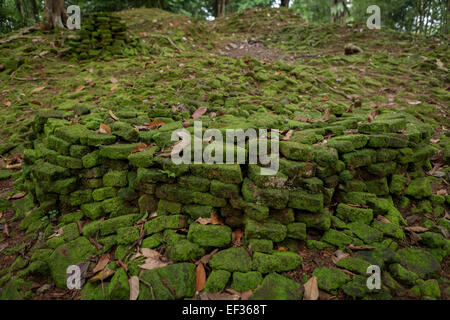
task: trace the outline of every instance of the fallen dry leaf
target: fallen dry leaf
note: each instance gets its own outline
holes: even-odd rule
[[[194,119],[194,120],[200,117],[206,113],[207,109],[207,107],[202,107],[198,108],[194,113],[193,112],[192,119]]]
[[[109,115],[114,119],[114,120],[119,121],[119,117],[118,117],[114,114],[112,110],[108,110]]]
[[[421,233],[429,231],[429,229],[424,227],[418,226],[413,226],[409,227],[405,227],[404,229],[408,231],[419,233]]]
[[[334,257],[333,255],[332,259],[335,264],[340,260],[346,257],[348,257],[351,255],[348,253],[346,253],[341,250],[336,250],[334,253]]]
[[[386,223],[387,223],[391,224],[392,222],[388,219],[381,215],[378,215],[376,219],[381,222]]]
[[[130,292],[130,296],[129,300],[137,300],[139,295],[139,278],[136,276],[131,276],[128,281],[129,282]]]
[[[105,269],[104,269],[91,278],[90,277],[89,282],[103,281],[104,280],[112,276],[115,272],[114,270],[111,270],[107,268]]]
[[[210,253],[204,256],[195,263],[197,264],[201,263],[205,265],[208,264],[212,256],[217,252],[218,252],[218,249],[217,248],[215,249]]]
[[[24,193],[19,193],[15,194],[11,196],[6,197],[5,199],[8,200],[14,200],[22,198],[27,194]]]
[[[97,131],[99,133],[105,134],[109,134],[110,136],[111,132],[111,128],[107,125],[103,123],[102,124],[101,122],[100,127]]]
[[[169,264],[168,262],[161,261],[161,255],[158,251],[146,248],[141,248],[141,253],[146,259],[143,265],[138,266],[142,269],[146,270],[150,270],[158,268],[163,267]]]
[[[75,92],[79,92],[83,90],[85,87],[84,85],[82,85],[78,86],[75,90]]]
[[[195,221],[203,225],[209,225],[207,224],[218,225],[223,225],[223,223],[218,217],[215,213],[211,213],[211,214],[210,218],[199,218]]]
[[[347,246],[349,247],[348,248],[352,250],[372,250],[376,248],[372,246],[367,246],[361,245],[363,246],[358,246],[351,244]]]
[[[115,84],[111,87],[110,91],[113,92],[118,88],[118,84],[117,83]]]
[[[144,143],[139,143],[131,152],[131,154],[133,154],[147,149],[149,146]]]
[[[318,287],[317,278],[316,276],[312,276],[304,285],[304,300],[318,300],[319,296],[319,291]]]
[[[97,264],[94,268],[93,271],[94,274],[104,269],[106,266],[110,261],[110,254],[108,253],[106,253],[102,255]]]
[[[243,236],[243,231],[239,229],[237,229],[232,232],[232,244],[236,246],[238,246],[242,245],[241,240]]]
[[[205,285],[206,281],[206,273],[204,267],[202,263],[199,263],[196,268],[196,291],[202,291]]]
[[[39,92],[45,89],[47,87],[45,86],[41,87],[39,87],[32,90],[31,89],[31,93],[34,93]]]

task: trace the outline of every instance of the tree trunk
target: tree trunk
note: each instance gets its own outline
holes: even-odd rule
[[[23,26],[25,23],[25,15],[26,17],[24,10],[24,9],[20,0],[15,0],[15,4],[21,18],[21,22]]]
[[[289,2],[291,1],[287,0],[281,0],[281,7],[289,7]]]
[[[64,7],[64,0],[45,0],[44,5],[44,29],[48,30],[58,28],[65,28],[68,16]]]
[[[39,12],[38,7],[36,1],[37,0],[29,0],[31,9],[35,22],[38,22],[39,20]]]
[[[217,13],[216,17],[220,18],[225,16],[225,10],[226,0],[216,0],[217,12]]]

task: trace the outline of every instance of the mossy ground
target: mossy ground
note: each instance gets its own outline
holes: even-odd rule
[[[65,118],[74,122],[88,109],[92,114],[92,129],[97,130],[100,123],[110,121],[108,109],[121,118],[132,117],[138,111],[166,108],[169,113],[156,116],[150,120],[171,123],[173,114],[192,113],[198,108],[204,106],[217,115],[216,127],[243,127],[251,120],[261,127],[281,126],[287,118],[289,129],[302,129],[304,124],[337,115],[351,114],[363,121],[387,112],[394,111],[410,115],[415,120],[407,124],[408,129],[428,123],[434,131],[431,143],[441,150],[434,164],[441,164],[431,182],[432,194],[446,195],[449,190],[443,179],[448,180],[448,161],[450,157],[450,139],[448,135],[449,76],[447,68],[450,64],[448,39],[426,39],[383,29],[379,31],[366,30],[365,26],[309,25],[285,9],[254,9],[211,22],[200,21],[154,9],[137,9],[117,13],[127,24],[132,35],[140,39],[143,51],[131,51],[125,54],[80,62],[61,55],[67,34],[35,32],[0,46],[0,62],[6,69],[0,72],[0,146],[3,167],[19,162],[24,149],[30,148],[35,137],[33,125],[37,112],[43,109],[62,111]],[[10,182],[19,175],[17,171],[5,170],[6,180],[1,181],[2,192],[0,226],[9,225],[9,234],[0,235],[0,260],[3,271],[12,266],[8,272],[0,273],[0,287],[10,282],[10,277],[19,273],[21,260],[13,265],[16,256],[32,257],[29,249],[38,239],[38,233],[25,234],[16,227],[22,217],[28,215],[35,205],[22,199],[9,201],[4,198],[16,193]],[[309,230],[312,223],[304,221],[308,228],[308,247],[294,243],[279,244],[278,249],[287,247],[301,253],[304,264],[289,276],[298,282],[305,282],[317,266],[337,267],[332,263],[332,250],[326,249],[315,251],[312,247],[327,248],[327,243],[318,241],[320,236]],[[449,230],[448,220],[443,213],[433,217],[432,213],[448,209],[448,195],[445,204],[439,200],[397,204],[401,214],[409,219],[408,224],[426,226],[438,235],[441,227]],[[442,252],[443,246],[436,237],[424,238],[442,263],[441,298],[448,299],[448,255]],[[382,180],[375,186],[345,184],[347,178],[342,173],[339,178],[351,195],[372,188],[378,192],[384,186],[402,194],[402,186],[384,184]],[[48,217],[35,224],[34,230],[44,230],[47,237],[57,230],[56,220],[48,214],[50,208],[41,214]],[[357,167],[372,157],[389,157],[389,153],[376,155],[353,154],[346,164]],[[347,282],[348,294],[337,292],[339,298],[362,298],[368,295],[358,295],[359,281]],[[293,142],[311,144],[321,141],[313,131],[292,137]],[[417,295],[437,297],[420,282],[406,297]],[[403,235],[401,227],[390,229],[373,224],[373,228],[389,236]],[[349,56],[344,55],[344,46],[350,42],[359,46],[364,52]],[[418,244],[416,238],[399,236],[396,245],[401,248]],[[395,211],[385,212],[382,204],[370,205],[392,219],[401,220]],[[363,207],[348,212],[365,212],[368,202],[347,201]],[[54,297],[73,298],[67,292],[53,288]],[[381,263],[391,262],[386,255],[367,257]],[[352,233],[340,232],[339,242],[352,239]],[[390,288],[391,297],[399,297],[400,290]],[[410,177],[420,188],[422,176]],[[34,291],[30,294],[45,299],[50,296]],[[368,143],[393,143],[382,138]],[[331,224],[316,216],[318,225]],[[389,119],[379,127],[396,125]],[[111,178],[111,185],[121,184],[120,179]],[[368,130],[380,130],[374,126],[369,123]],[[374,167],[373,173],[387,169]],[[234,47],[246,45],[244,51]],[[314,189],[314,180],[307,186]],[[284,297],[299,296],[282,293]],[[31,289],[24,285],[28,296]],[[286,154],[296,158],[286,148]],[[348,147],[340,142],[338,148]],[[16,214],[11,211],[13,201]],[[64,143],[55,147],[64,149]],[[362,178],[365,172],[357,172]],[[339,223],[333,220],[334,228]]]

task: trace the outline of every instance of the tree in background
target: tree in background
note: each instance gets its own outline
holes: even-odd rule
[[[350,13],[347,4],[348,0],[331,0],[331,8],[330,6],[331,12],[331,23],[339,23],[344,24],[346,23],[348,14]]]
[[[283,7],[289,7],[290,0],[281,0],[281,2],[280,6]]]
[[[64,0],[44,0],[44,29],[48,30],[58,28],[64,28],[66,25],[68,17],[64,4]]]

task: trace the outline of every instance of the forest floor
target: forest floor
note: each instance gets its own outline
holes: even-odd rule
[[[449,195],[448,166],[443,159],[444,148],[450,143],[448,132],[450,93],[450,54],[447,39],[426,39],[385,29],[369,31],[365,25],[309,25],[297,15],[282,9],[254,9],[213,21],[196,21],[186,16],[171,14],[157,9],[137,9],[117,13],[128,26],[131,34],[146,45],[149,54],[136,54],[79,61],[62,54],[69,31],[47,33],[36,31],[3,43],[10,35],[0,39],[0,159],[1,172],[0,189],[0,271],[11,267],[18,256],[26,257],[28,251],[38,239],[32,238],[18,227],[20,221],[16,218],[11,202],[20,197],[14,190],[13,182],[19,173],[23,150],[31,145],[34,137],[32,127],[35,115],[38,110],[51,108],[64,111],[86,105],[98,110],[115,112],[136,104],[149,105],[161,104],[180,110],[192,111],[202,106],[214,109],[218,105],[226,111],[230,109],[239,114],[236,104],[269,106],[274,114],[282,114],[285,107],[298,108],[309,122],[323,118],[329,108],[348,107],[360,100],[370,117],[376,117],[379,112],[386,109],[406,111],[425,123],[432,125],[435,131],[431,142],[441,150],[432,160],[434,175],[440,179],[432,188],[441,195]],[[290,276],[300,281],[302,273],[310,274],[316,266],[333,266],[334,249],[317,251],[299,248],[305,263]],[[33,299],[78,299],[75,291],[57,289],[48,277],[35,277],[32,284]],[[442,276],[449,282],[442,287],[443,299],[449,299],[450,260],[448,255],[442,263]],[[361,48],[362,52],[347,56],[343,49],[351,43]],[[321,292],[320,299],[345,298]],[[396,296],[400,300],[410,298],[410,293],[406,291]],[[403,245],[413,244],[415,238],[408,236]],[[224,95],[234,99],[221,100]],[[289,90],[289,86],[296,86],[297,90]]]

